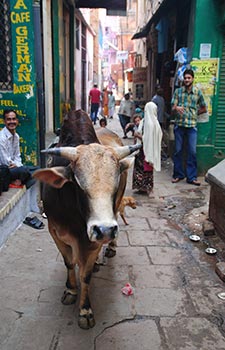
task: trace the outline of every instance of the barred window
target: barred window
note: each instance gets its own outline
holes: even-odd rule
[[[5,91],[13,90],[12,89],[12,48],[11,44],[12,42],[11,36],[10,13],[10,0],[1,0],[0,3],[0,90]]]

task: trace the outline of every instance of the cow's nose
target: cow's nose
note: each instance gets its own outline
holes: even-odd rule
[[[118,234],[118,227],[117,225],[111,226],[101,226],[95,225],[93,228],[93,232],[96,238],[96,240],[104,240],[102,239],[112,240],[116,238]]]

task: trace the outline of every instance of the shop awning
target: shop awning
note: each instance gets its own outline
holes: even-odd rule
[[[168,10],[174,6],[176,2],[176,0],[164,0],[145,26],[138,32],[133,35],[132,40],[134,39],[138,39],[142,38],[147,37],[148,34],[151,28],[151,26],[153,23],[157,23],[164,14],[168,12]]]
[[[104,8],[108,10],[117,11],[126,11],[127,1],[128,0],[75,0],[76,7],[79,8]]]

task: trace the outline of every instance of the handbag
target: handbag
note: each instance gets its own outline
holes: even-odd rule
[[[0,193],[7,191],[8,191],[9,185],[11,181],[10,171],[9,170],[8,166],[4,165],[0,165]]]

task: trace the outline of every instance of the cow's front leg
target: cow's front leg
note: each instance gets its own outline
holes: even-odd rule
[[[78,295],[76,284],[76,280],[74,268],[74,265],[68,265],[65,261],[65,265],[67,266],[67,278],[66,287],[67,287],[64,291],[61,301],[64,305],[70,305],[75,303],[77,299],[77,293]]]
[[[85,258],[85,264],[81,263],[79,267],[80,275],[81,288],[80,303],[79,311],[78,324],[82,329],[87,329],[91,328],[95,326],[95,321],[94,317],[89,298],[89,291],[90,283],[94,265],[98,255],[101,248],[101,247],[94,251],[91,251],[87,256],[87,261]]]
[[[63,257],[65,265],[66,265],[67,269],[67,275],[66,288],[61,299],[61,301],[64,305],[68,305],[73,304],[76,302],[77,298],[77,293],[78,295],[77,288],[76,277],[74,267],[75,267],[75,263],[73,257],[72,248],[68,245],[58,238],[56,229],[55,228],[53,224],[49,221],[48,220],[49,230],[49,231]]]
[[[95,321],[94,317],[89,298],[89,285],[91,277],[92,271],[91,271],[84,279],[81,283],[81,288],[80,307],[78,319],[78,325],[83,329],[87,329],[91,328],[95,326]]]

